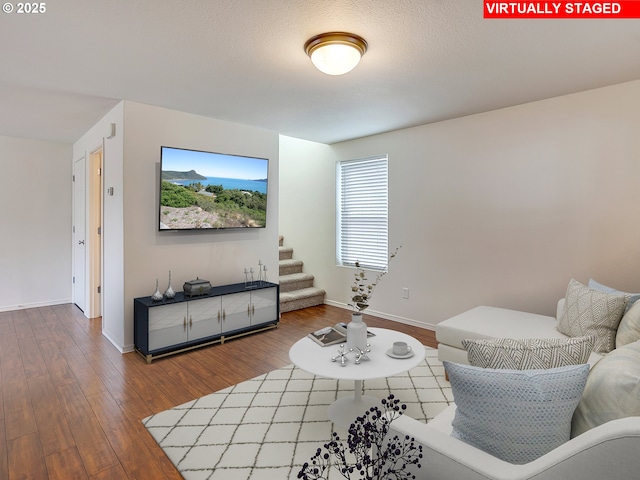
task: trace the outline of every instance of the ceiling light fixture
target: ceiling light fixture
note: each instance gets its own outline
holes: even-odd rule
[[[357,65],[367,49],[367,42],[361,37],[354,34],[342,32],[331,32],[314,36],[306,42],[304,47],[306,54],[310,57],[313,64],[322,72],[331,75],[341,75],[349,72]]]

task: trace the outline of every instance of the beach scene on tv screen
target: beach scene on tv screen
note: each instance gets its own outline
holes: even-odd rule
[[[268,161],[266,159],[162,147],[161,160],[160,230],[223,229],[228,228],[263,228],[266,224]]]

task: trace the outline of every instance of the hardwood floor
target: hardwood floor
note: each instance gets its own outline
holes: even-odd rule
[[[150,365],[137,353],[121,354],[101,335],[101,319],[87,320],[73,304],[0,313],[0,454],[0,478],[9,480],[70,479],[114,480],[125,479],[157,480],[182,478],[142,425],[141,420],[147,416],[289,364],[288,351],[291,345],[309,332],[350,318],[350,311],[325,305],[283,314],[278,328],[155,361]],[[392,328],[409,334],[430,346],[436,347],[435,332],[364,315],[368,326]]]

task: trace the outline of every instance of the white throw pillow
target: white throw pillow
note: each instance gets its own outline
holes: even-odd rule
[[[537,369],[547,369],[570,365],[586,364],[593,349],[594,343],[594,337],[577,337],[565,339],[512,339],[508,338],[488,339],[466,339],[462,341],[463,347],[467,350],[468,360],[471,365],[484,368],[524,370]]]
[[[640,299],[640,293],[631,293],[620,291],[611,287],[602,284],[592,279],[590,279],[587,286],[595,290],[608,293],[620,293],[628,295],[629,299],[625,308],[623,315]]]
[[[632,307],[623,316],[618,327],[616,335],[616,348],[619,348],[623,346],[640,340],[640,302],[635,302]]]
[[[627,293],[611,293],[601,292],[590,288],[573,279],[569,283],[566,293],[564,310],[557,324],[558,331],[571,337],[586,336],[591,336],[595,337],[594,351],[598,353],[607,353],[614,349],[617,329],[629,297]]]
[[[574,414],[572,425],[572,438],[590,429],[614,419],[623,418],[631,416],[640,416],[640,342],[635,342],[619,348],[608,354],[595,364],[588,376],[587,382],[582,397]]]
[[[582,394],[589,369],[589,365],[577,365],[545,370],[516,370],[488,369],[444,361],[444,365],[450,380],[456,408],[452,436],[507,462],[515,464],[522,464],[530,462],[549,452],[570,439],[572,416]]]

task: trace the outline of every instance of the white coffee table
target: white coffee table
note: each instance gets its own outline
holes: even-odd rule
[[[423,345],[416,339],[406,334],[392,330],[371,327],[367,329],[376,335],[368,339],[370,346],[369,360],[355,364],[354,355],[349,353],[347,365],[343,367],[339,362],[332,362],[330,358],[337,354],[340,345],[335,345],[322,347],[308,337],[304,337],[293,345],[289,352],[289,357],[292,363],[299,368],[314,375],[341,380],[354,380],[354,395],[337,399],[329,407],[329,418],[338,425],[348,426],[359,416],[363,414],[372,406],[379,404],[380,399],[370,396],[362,395],[362,381],[393,376],[403,373],[415,367],[425,359],[425,350]],[[414,355],[408,358],[399,359],[388,356],[387,352],[395,341],[404,341],[412,348]]]

